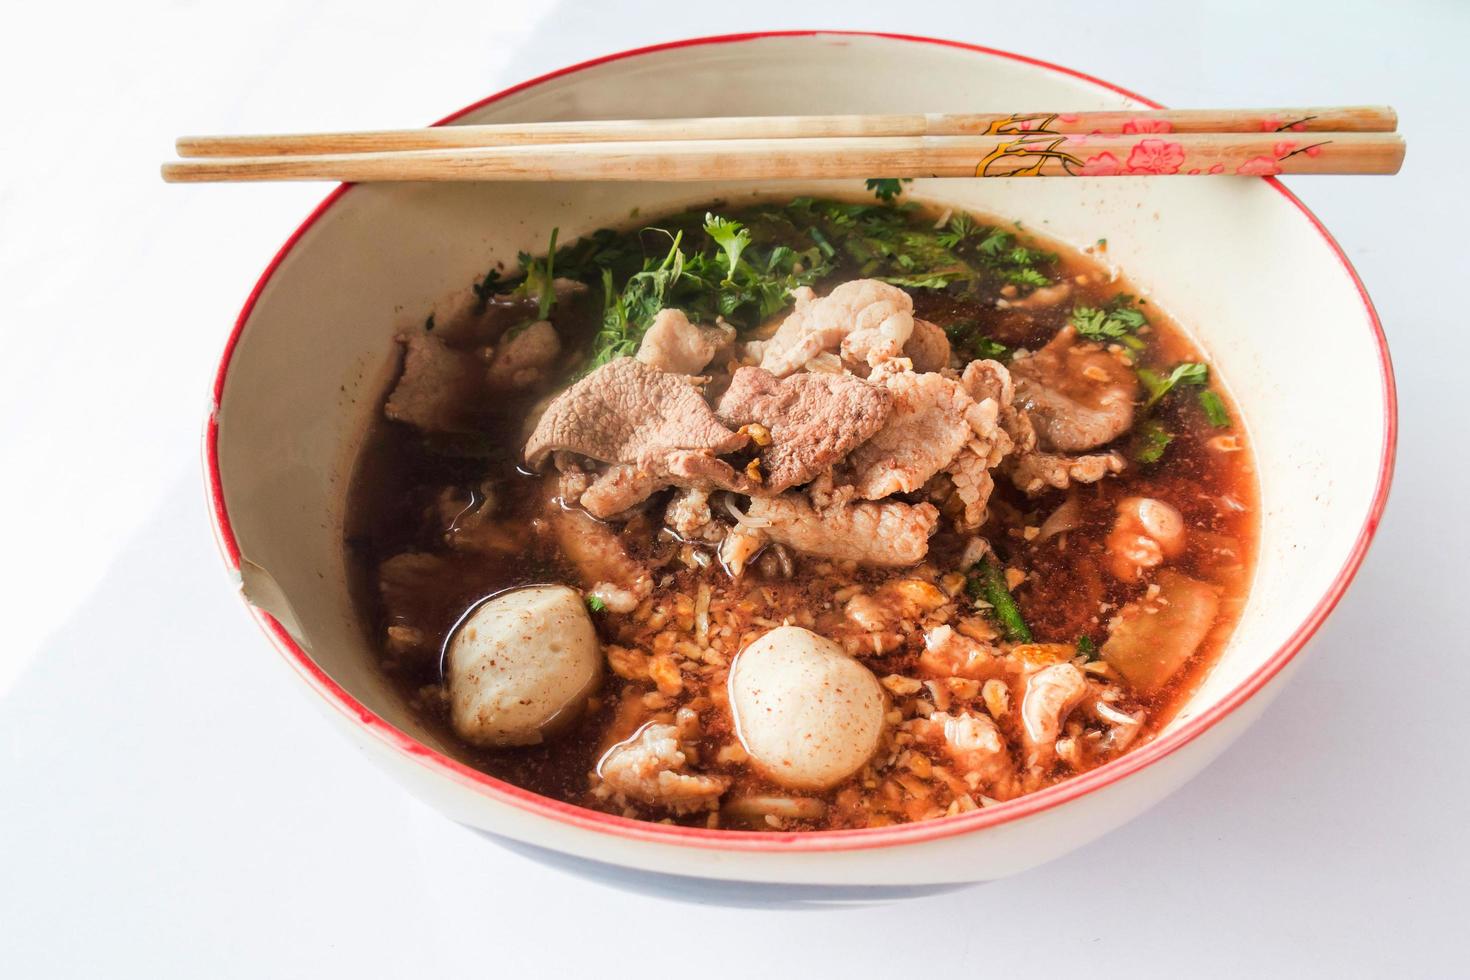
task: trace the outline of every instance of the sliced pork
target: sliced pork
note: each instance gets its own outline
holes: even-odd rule
[[[1009,366],[1016,384],[1016,401],[1027,413],[1037,432],[1042,450],[1081,453],[1115,440],[1131,428],[1140,390],[1136,375],[1122,357],[1099,344],[1083,341],[1069,324],[1036,353],[1016,357]]]
[[[914,330],[913,301],[902,289],[876,280],[862,279],[841,284],[819,299],[811,289],[803,287],[792,292],[796,307],[761,349],[761,367],[780,377],[793,373],[824,352],[840,352],[842,360],[871,367],[900,355]]]
[[[893,413],[885,426],[850,455],[857,497],[872,500],[917,490],[936,474],[950,467],[964,449],[968,457],[959,464],[967,493],[966,509],[983,513],[991,485],[981,472],[995,466],[1010,447],[1010,439],[999,425],[999,406],[992,398],[977,403],[960,381],[934,373],[887,370],[875,373],[893,397]]]
[[[761,450],[764,493],[774,493],[806,483],[829,469],[852,450],[878,432],[892,412],[892,398],[887,390],[849,375],[801,373],[782,379],[761,368],[740,367],[715,409],[718,417],[731,426],[759,425],[769,433],[769,444]]]
[[[494,389],[521,389],[547,380],[562,351],[559,336],[549,320],[538,320],[521,329],[509,331],[494,348],[487,371],[487,384]]]
[[[897,501],[863,502],[818,509],[802,494],[788,492],[777,497],[752,498],[747,513],[752,524],[771,540],[807,554],[880,566],[906,566],[919,562],[927,552],[929,538],[937,527],[939,512],[932,504],[924,503],[913,505]]]
[[[635,359],[660,370],[677,374],[694,375],[704,370],[717,355],[731,348],[735,335],[733,328],[719,326],[707,327],[692,324],[681,310],[669,308],[661,310],[655,317],[643,337]]]
[[[462,431],[472,427],[471,408],[478,403],[485,379],[485,362],[473,351],[452,348],[430,333],[414,333],[400,338],[405,348],[403,371],[385,406],[385,413],[391,419],[409,424],[428,432]]]
[[[528,465],[538,468],[552,452],[567,451],[606,463],[623,464],[637,472],[620,471],[613,479],[626,487],[651,487],[671,483],[746,489],[750,482],[717,456],[744,448],[748,438],[722,426],[699,391],[683,377],[658,370],[632,358],[620,358],[606,364],[562,393],[548,406],[524,448]],[[612,505],[624,505],[632,496],[613,487],[603,487]]]
[[[689,771],[687,754],[675,725],[654,723],[644,727],[631,738],[616,745],[605,754],[597,766],[598,784],[593,791],[598,795],[624,804],[632,801],[657,806],[679,814],[717,807],[719,798],[731,784],[727,777],[697,774]]]

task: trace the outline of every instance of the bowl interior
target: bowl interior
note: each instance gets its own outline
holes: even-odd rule
[[[223,495],[222,534],[238,545],[247,594],[284,624],[320,669],[364,707],[425,744],[438,748],[379,675],[350,601],[342,537],[343,506],[358,440],[376,411],[395,364],[394,332],[458,298],[490,266],[542,245],[555,224],[564,242],[583,232],[718,197],[737,199],[757,191],[749,184],[368,185],[353,188],[322,211],[267,276],[227,361],[217,414],[217,467]],[[1352,273],[1311,219],[1273,185],[1258,179],[916,181],[911,195],[1009,218],[1079,248],[1106,237],[1109,258],[1200,342],[1241,407],[1260,469],[1263,512],[1257,577],[1250,601],[1221,661],[1169,727],[1175,731],[1248,680],[1310,619],[1353,554],[1373,508],[1390,417],[1377,332]],[[554,77],[473,109],[457,122],[652,116],[1139,107],[1141,103],[1098,83],[1011,57],[933,43],[880,37],[819,35],[731,40],[637,54]],[[791,193],[861,190],[858,183],[791,185]]]

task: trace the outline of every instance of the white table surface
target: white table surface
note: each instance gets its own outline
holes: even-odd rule
[[[0,60],[0,371],[0,610],[0,974],[7,976],[878,976],[921,975],[1465,976],[1469,861],[1465,705],[1470,686],[1466,497],[1467,207],[1464,43],[1470,39],[1470,5],[1448,2],[1282,4],[1252,0],[1190,4],[900,3],[864,12],[854,3],[461,2],[450,5],[269,1],[230,5],[158,1],[130,5],[29,4],[8,13]],[[1296,679],[1257,727],[1202,776],[1144,817],[1081,852],[1006,882],[873,907],[814,908],[753,893],[729,907],[628,891],[546,867],[444,819],[407,796],[330,729],[247,619],[228,588],[206,526],[197,442],[212,368],[237,310],[267,259],[325,190],[314,185],[164,188],[154,169],[177,133],[418,125],[517,80],[599,53],[690,35],[809,25],[948,35],[1062,62],[1180,106],[1392,102],[1413,145],[1400,178],[1309,178],[1292,184],[1340,239],[1375,298],[1392,343],[1403,406],[1398,481],[1374,551]]]

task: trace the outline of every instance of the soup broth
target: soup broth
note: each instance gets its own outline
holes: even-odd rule
[[[405,369],[361,451],[350,504],[348,544],[365,631],[409,703],[471,766],[548,797],[641,819],[723,828],[789,831],[867,827],[943,817],[1021,796],[1107,762],[1149,741],[1217,658],[1247,597],[1256,536],[1257,486],[1245,431],[1221,384],[1185,333],[1105,264],[1105,241],[1083,252],[1040,241],[1012,221],[914,206],[800,199],[730,208],[719,203],[522,257],[519,272],[491,271],[462,308],[438,310],[404,336]],[[596,632],[596,675],[535,731],[514,728],[460,667],[480,610],[549,583],[573,588]],[[623,382],[672,395],[633,407],[637,420],[608,422],[625,442],[661,427],[658,446],[612,460],[556,445],[542,460],[526,457],[561,416],[602,419]],[[732,451],[680,444],[665,458],[677,383],[712,408]],[[692,371],[661,368],[650,341],[667,335],[716,352]],[[543,656],[527,633],[496,656]],[[804,464],[802,481],[777,490],[778,475]],[[732,407],[747,387],[754,414]]]

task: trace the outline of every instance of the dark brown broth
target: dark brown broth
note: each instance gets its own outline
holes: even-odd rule
[[[565,376],[539,388],[477,407],[479,437],[437,437],[382,419],[372,428],[361,450],[349,505],[348,552],[364,631],[376,647],[392,622],[375,585],[379,562],[405,551],[427,552],[447,558],[447,572],[430,587],[418,591],[402,618],[427,631],[441,647],[455,624],[482,599],[525,583],[578,581],[541,528],[546,496],[541,477],[523,471],[518,459],[526,413],[539,398],[565,385]],[[1152,466],[1131,464],[1120,476],[1076,489],[1084,526],[1045,542],[1028,541],[1026,529],[1038,527],[1065,498],[1059,491],[1030,498],[998,478],[989,522],[982,531],[1008,565],[1030,573],[1014,594],[1038,642],[1072,643],[1085,636],[1100,646],[1107,636],[1108,612],[1141,595],[1145,586],[1117,582],[1102,565],[1117,502],[1130,495],[1163,498],[1183,512],[1192,538],[1235,543],[1236,558],[1224,560],[1209,547],[1192,547],[1173,567],[1222,587],[1221,615],[1211,637],[1167,688],[1145,702],[1150,733],[1163,726],[1217,658],[1245,601],[1256,538],[1256,482],[1250,451],[1219,453],[1206,444],[1223,431],[1212,428],[1192,398],[1169,398],[1155,413],[1176,435],[1163,462]],[[570,731],[540,746],[494,751],[471,747],[452,735],[443,698],[440,657],[407,662],[384,655],[383,666],[410,702],[462,761],[507,781],[553,798],[588,805],[588,777],[607,738],[626,682],[609,673],[594,707]],[[1029,316],[996,309],[988,296],[978,301],[923,289],[912,291],[917,315],[942,325],[973,318],[987,335],[1011,347],[1042,346],[1066,322],[1070,302]],[[445,546],[438,500],[448,486],[468,495],[484,484],[492,489],[500,506],[494,523],[519,544],[514,552],[489,554],[453,550]],[[1087,255],[1042,243],[1060,255],[1059,275],[1089,277],[1074,293],[1075,304],[1099,305],[1130,288]],[[795,581],[769,579],[758,565],[748,573],[748,586],[779,588],[791,608],[831,608],[825,579],[810,572],[816,563],[798,556]],[[1144,306],[1151,324],[1145,363],[1163,365],[1204,359],[1187,337],[1158,310]],[[656,524],[630,527],[621,532],[631,551],[659,562],[672,556],[672,546],[655,538]],[[963,541],[943,526],[931,541],[929,564],[953,568]],[[902,672],[914,664],[912,648],[864,660],[877,673]],[[715,564],[709,572],[677,566],[667,590],[690,592],[702,578],[723,574]],[[707,756],[729,732],[717,716],[708,717],[704,737]],[[584,342],[595,327],[595,304],[587,304],[572,336]],[[892,570],[858,570],[853,580],[877,584],[896,575]],[[627,639],[607,617],[597,617],[604,641]],[[733,772],[745,790],[768,788],[755,776]],[[1245,439],[1238,422],[1228,433]]]

